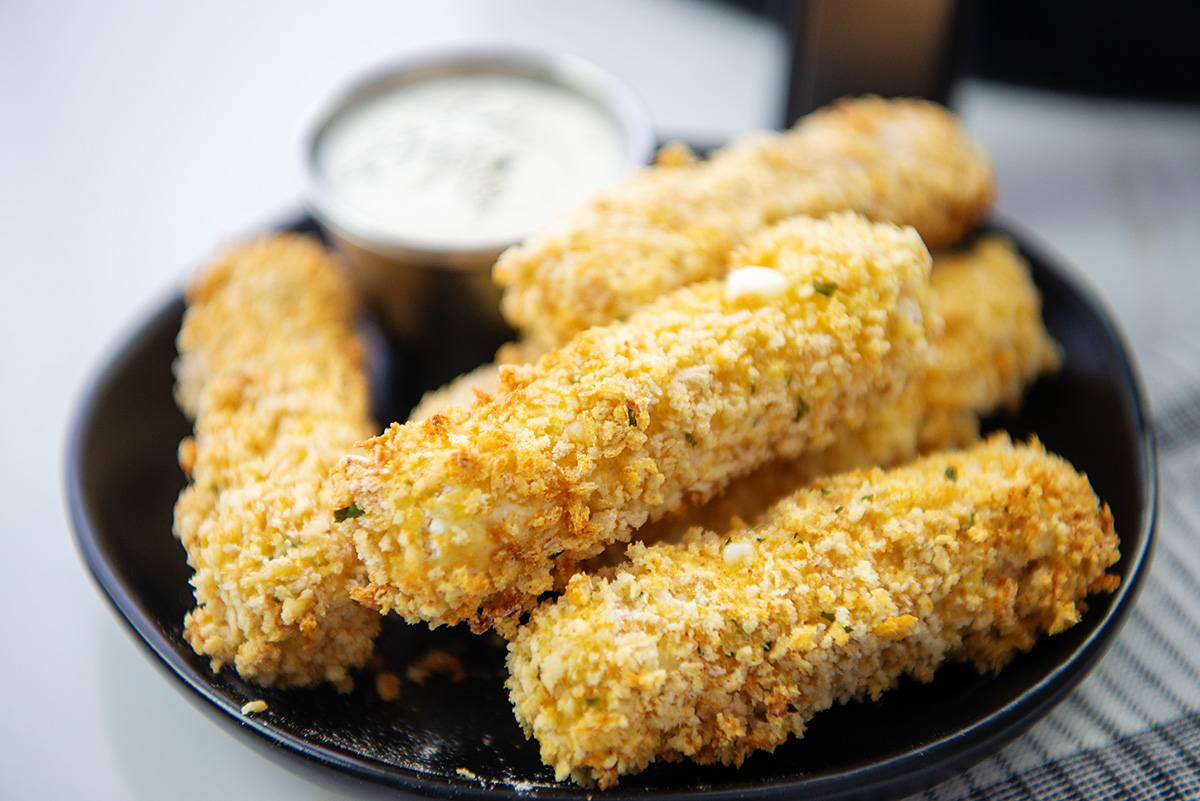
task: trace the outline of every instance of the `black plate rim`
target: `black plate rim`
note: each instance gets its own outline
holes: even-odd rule
[[[991,222],[987,227],[1011,237],[1030,260],[1039,281],[1054,281],[1058,289],[1090,309],[1117,348],[1122,382],[1129,392],[1141,445],[1139,470],[1146,495],[1142,525],[1126,576],[1105,612],[1086,637],[1057,667],[1026,691],[982,720],[881,763],[850,767],[833,774],[776,783],[737,782],[719,787],[699,785],[677,790],[618,788],[593,794],[607,799],[700,799],[721,801],[753,795],[761,800],[790,798],[831,799],[880,793],[890,795],[919,789],[989,755],[1030,727],[1076,687],[1111,646],[1141,593],[1153,554],[1158,511],[1159,484],[1155,441],[1144,385],[1127,342],[1105,306],[1081,277],[1063,267],[1064,262],[1010,221]],[[240,704],[222,694],[188,664],[159,630],[148,611],[138,603],[130,585],[104,557],[88,514],[82,470],[87,432],[94,423],[96,402],[130,358],[130,346],[181,312],[183,302],[178,292],[120,338],[86,385],[84,396],[77,401],[66,444],[64,487],[75,546],[91,577],[115,613],[158,665],[176,680],[176,689],[207,713],[243,731],[253,732],[260,746],[290,754],[293,769],[326,768],[343,777],[436,798],[505,799],[580,799],[586,791],[573,785],[537,786],[529,789],[450,778],[377,762],[351,753],[313,743],[241,713]],[[285,228],[312,230],[311,220],[302,217]]]

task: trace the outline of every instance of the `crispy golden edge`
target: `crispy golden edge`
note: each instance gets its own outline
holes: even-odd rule
[[[661,758],[740,764],[748,753],[802,735],[809,717],[839,701],[877,697],[905,674],[926,682],[946,658],[969,662],[983,672],[996,671],[1041,635],[1059,632],[1080,620],[1088,593],[1114,590],[1119,578],[1105,572],[1119,557],[1110,511],[1099,502],[1084,476],[1034,442],[1015,446],[1001,435],[964,452],[941,452],[887,472],[877,468],[824,479],[778,504],[759,526],[718,533],[696,529],[683,544],[631,545],[629,562],[606,577],[578,573],[558,600],[539,607],[510,643],[508,686],[518,720],[559,776],[605,787]]]
[[[489,400],[393,427],[338,463],[332,474],[335,508],[354,508],[362,513],[340,524],[368,568],[372,585],[357,597],[364,602],[436,625],[468,621],[477,629],[491,624],[510,632],[514,619],[551,586],[554,567],[591,556],[651,518],[680,507],[684,500],[708,498],[734,478],[769,460],[827,446],[894,400],[912,376],[923,371],[928,359],[927,329],[936,325],[928,306],[929,255],[913,230],[869,223],[856,215],[838,215],[828,220],[797,218],[766,232],[740,254],[740,263],[771,266],[788,279],[779,296],[730,298],[722,281],[705,282],[677,291],[623,323],[591,329],[532,366],[503,368],[500,391]]]
[[[344,691],[352,685],[348,670],[363,665],[372,652],[380,616],[352,601],[349,588],[365,581],[365,572],[349,540],[330,531],[328,471],[337,458],[375,430],[369,414],[362,348],[353,331],[354,296],[322,247],[314,239],[282,234],[231,248],[206,267],[186,291],[188,306],[178,338],[176,397],[194,422],[194,434],[180,445],[181,464],[191,480],[176,502],[174,529],[186,549],[197,606],[185,619],[185,637],[198,654],[210,657],[214,671],[231,664],[243,678],[265,686],[302,686],[328,681]]]
[[[499,389],[499,366],[495,363],[487,363],[457,377],[445,385],[425,393],[410,413],[408,419],[409,423],[421,422],[434,414],[455,406],[469,406],[477,402],[486,402]]]
[[[725,274],[732,251],[762,227],[797,214],[820,216],[837,211],[857,211],[873,219],[916,227],[931,250],[955,244],[984,216],[995,198],[995,185],[990,163],[951,112],[924,100],[865,98],[842,101],[804,117],[789,133],[746,133],[703,161],[672,154],[618,187],[599,193],[587,203],[500,256],[493,277],[505,290],[501,310],[524,338],[543,350],[560,346],[585,328],[621,318],[678,287]]]

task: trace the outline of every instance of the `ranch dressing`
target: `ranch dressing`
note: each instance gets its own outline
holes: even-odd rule
[[[334,196],[384,234],[408,241],[443,241],[461,248],[484,247],[514,242],[625,173],[627,155],[616,123],[594,102],[556,85],[512,75],[491,74],[448,76],[405,85],[355,104],[332,121],[323,134],[316,154],[319,171]]]

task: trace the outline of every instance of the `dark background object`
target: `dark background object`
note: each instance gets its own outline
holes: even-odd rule
[[[867,94],[923,97],[946,104],[956,78],[964,72],[967,46],[971,40],[973,4],[947,0],[806,0],[776,3],[768,10],[781,24],[789,42],[790,57],[784,127],[790,126],[797,118],[840,97]]]
[[[786,34],[791,52],[788,101],[782,126],[789,126],[797,117],[844,94],[918,95],[947,104],[956,78],[964,76],[1085,95],[1184,103],[1200,103],[1200,3],[1195,0],[1148,0],[1136,3],[1111,0],[916,0],[912,3],[901,0],[723,0],[727,3],[774,20]]]
[[[1135,3],[1116,0],[1061,0],[1052,3],[1029,0],[993,0],[979,3],[971,58],[966,66],[968,72],[982,78],[1078,93],[1142,99],[1200,102],[1200,4],[1192,0],[1149,0]]]

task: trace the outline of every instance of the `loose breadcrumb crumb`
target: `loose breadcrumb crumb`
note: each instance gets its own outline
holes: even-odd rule
[[[264,700],[258,699],[243,704],[240,710],[242,715],[250,715],[265,712],[269,707],[268,703]]]
[[[406,676],[409,680],[422,685],[433,675],[444,675],[451,681],[455,683],[461,682],[466,676],[462,661],[455,655],[442,649],[436,648],[428,651],[419,659],[408,667]]]
[[[401,696],[401,691],[402,683],[400,677],[393,673],[385,671],[375,674],[375,686],[376,692],[380,700],[387,702],[398,700]]]

